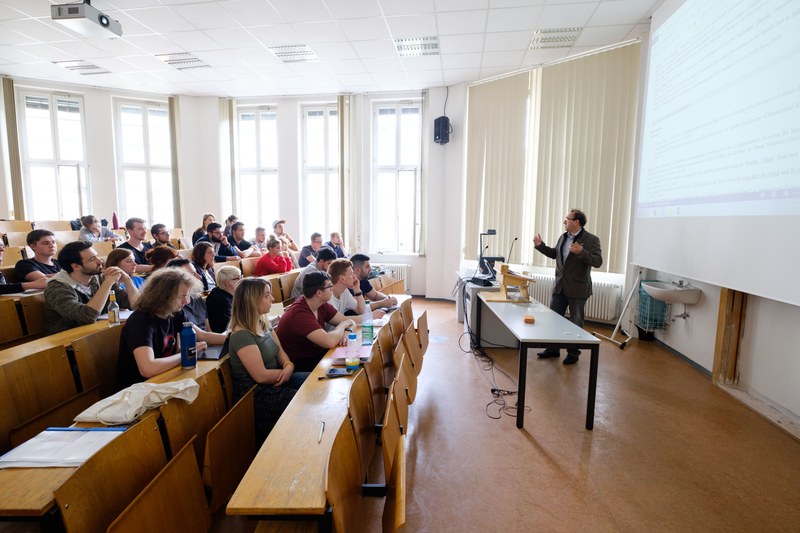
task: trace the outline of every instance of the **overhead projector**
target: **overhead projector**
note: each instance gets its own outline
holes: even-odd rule
[[[78,4],[51,5],[51,19],[65,26],[75,32],[85,37],[104,38],[114,37],[109,32],[118,36],[122,36],[122,28],[120,23],[92,6],[90,0],[86,0],[82,3]]]

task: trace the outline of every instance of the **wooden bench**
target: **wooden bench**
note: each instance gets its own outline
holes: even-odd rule
[[[99,385],[101,397],[105,398],[115,393],[119,355],[119,345],[122,326],[106,328],[83,337],[72,342],[72,348],[75,358],[82,388],[86,390]]]
[[[27,258],[26,246],[9,246],[4,249],[3,257],[2,266],[9,267],[14,267],[18,261],[22,260]]]
[[[0,344],[8,343],[25,337],[23,325],[20,319],[17,309],[17,303],[12,299],[0,299],[0,321],[3,325],[0,329]]]
[[[355,434],[360,461],[361,480],[363,484],[367,479],[370,465],[377,449],[377,436],[375,432],[374,416],[372,412],[372,399],[368,379],[365,371],[360,370],[352,381],[348,397],[348,410]]]
[[[299,274],[300,269],[295,269],[283,274],[279,275],[279,282],[282,296],[280,301],[284,301],[292,299],[292,291],[296,280]]]
[[[255,271],[256,265],[260,257],[248,257],[241,260],[241,265],[242,273],[244,277],[250,277],[254,275]]]
[[[27,336],[43,335],[45,332],[45,311],[44,292],[32,294],[19,299],[24,319]]]
[[[58,231],[65,232],[69,232],[73,231],[70,220],[45,220],[43,221],[33,221],[32,224],[34,229],[43,229],[48,230],[54,233]]]
[[[0,220],[0,233],[17,232],[30,232],[33,228],[31,221],[17,220]]]

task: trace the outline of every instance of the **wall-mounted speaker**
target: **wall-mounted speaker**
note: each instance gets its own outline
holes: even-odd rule
[[[438,144],[448,144],[451,128],[449,118],[446,116],[440,116],[434,120],[434,142]]]

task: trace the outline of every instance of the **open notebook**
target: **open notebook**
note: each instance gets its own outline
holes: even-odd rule
[[[347,347],[339,346],[331,356],[332,365],[337,366],[344,366],[345,364],[347,353]],[[372,345],[358,345],[359,353],[359,358],[362,363],[367,363],[371,361],[372,355]]]

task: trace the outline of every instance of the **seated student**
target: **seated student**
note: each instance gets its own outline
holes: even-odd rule
[[[360,290],[370,302],[371,309],[374,310],[384,307],[389,308],[397,305],[397,298],[390,297],[373,288],[368,279],[371,270],[371,266],[369,262],[370,258],[363,254],[354,254],[350,259],[352,263],[354,272],[360,281]]]
[[[144,253],[147,260],[153,267],[151,273],[165,267],[167,263],[178,256],[177,252],[174,248],[165,246],[157,246]]]
[[[326,272],[332,261],[336,259],[335,252],[327,247],[320,250],[320,251],[316,262],[312,263],[305,267],[299,272],[292,289],[291,297],[296,298],[302,295],[302,285],[304,277],[311,272]]]
[[[257,261],[254,273],[255,276],[262,276],[270,274],[281,273],[287,272],[292,269],[292,262],[290,258],[290,252],[281,252],[281,243],[274,235],[270,235],[267,245],[267,252]]]
[[[123,241],[122,237],[118,235],[105,226],[101,226],[99,221],[94,215],[87,215],[80,218],[81,223],[83,227],[80,230],[78,239],[83,241],[92,242],[115,241]]]
[[[232,214],[226,218],[223,233],[224,236],[229,238],[232,234],[232,228],[233,224],[239,220],[237,216]]]
[[[265,227],[258,226],[255,230],[255,238],[250,243],[263,254],[267,253],[268,249],[268,241]]]
[[[319,251],[323,248],[328,248],[322,244],[322,234],[314,232],[311,236],[309,245],[304,246],[300,252],[300,257],[298,261],[299,266],[302,268],[316,261]]]
[[[330,240],[324,245],[332,249],[336,252],[338,258],[347,258],[348,256],[347,252],[344,250],[341,235],[339,232],[332,232],[330,235]]]
[[[152,274],[145,285],[135,306],[135,310],[123,326],[120,337],[117,382],[117,391],[162,373],[180,364],[180,332],[185,318],[181,310],[192,294],[199,292],[199,283],[189,272],[176,268],[164,268]],[[195,327],[198,354],[202,353],[208,344],[224,344],[225,335],[209,333]]]
[[[216,262],[235,261],[239,261],[239,256],[230,245],[228,239],[222,232],[221,225],[215,222],[210,224],[207,229],[208,233],[204,236],[198,239],[195,245],[202,242],[207,242],[211,244],[214,251],[214,259]]]
[[[361,324],[361,315],[365,312],[366,304],[364,296],[359,286],[359,281],[355,275],[350,261],[346,259],[335,259],[328,268],[328,272],[331,277],[331,281],[333,285],[332,294],[329,303],[341,313],[351,317],[357,324]],[[378,309],[373,312],[373,318],[383,318],[385,311]]]
[[[114,248],[105,259],[105,267],[118,267],[130,277],[134,286],[139,290],[144,283],[146,278],[139,276],[135,276],[136,263],[133,254],[130,250],[122,248]],[[124,288],[124,283],[119,285]]]
[[[238,285],[234,294],[231,318],[231,333],[229,339],[229,349],[233,383],[234,402],[238,401],[253,385],[257,384],[254,394],[257,442],[263,442],[292,398],[302,382],[297,383],[293,375],[294,365],[281,346],[280,340],[263,317],[270,309],[273,300],[269,282],[259,278],[246,278]]]
[[[243,222],[237,221],[232,224],[231,228],[231,232],[229,240],[231,247],[241,258],[254,257],[258,257],[262,255],[260,250],[259,250],[249,241],[245,239],[245,234],[246,230]]]
[[[186,321],[189,321],[206,331],[211,331],[210,325],[208,319],[206,301],[200,294],[190,296],[190,301],[183,307],[182,311]],[[190,261],[182,257],[177,257],[167,263],[166,267],[183,269],[200,282],[201,278]]]
[[[298,251],[298,247],[292,237],[285,230],[286,220],[276,220],[272,222],[273,234],[286,246],[282,248],[282,251]]]
[[[214,267],[215,256],[213,247],[211,243],[206,241],[200,240],[193,248],[191,256],[191,260],[195,270],[199,277],[203,287],[202,291],[210,291],[216,286],[215,282]]]
[[[100,315],[106,312],[110,290],[114,290],[118,304],[123,308],[131,308],[131,302],[136,300],[138,292],[129,275],[117,267],[103,268],[103,263],[89,241],[77,241],[66,244],[59,254],[59,262],[64,268],[48,282],[44,292],[45,308],[45,331],[48,335],[79,326],[93,323]],[[118,282],[122,282],[125,286],[124,290]]]
[[[117,246],[119,248],[125,248],[132,251],[137,264],[136,272],[150,272],[153,268],[147,261],[145,255],[146,251],[153,248],[153,245],[145,241],[147,235],[147,231],[144,220],[140,218],[129,218],[124,225],[129,236],[128,240]]]
[[[210,223],[215,222],[215,218],[214,214],[210,213],[204,213],[202,220],[202,226],[196,229],[192,235],[192,247],[202,237],[206,235],[207,231],[207,227]]]
[[[54,235],[51,231],[42,229],[30,231],[26,237],[27,245],[31,248],[34,253],[34,258],[19,260],[15,265],[15,277],[18,282],[27,282],[34,281],[41,278],[50,278],[60,271],[62,268],[57,260],[52,258],[56,253],[56,243]]]
[[[4,274],[0,271],[0,294],[9,294],[22,292],[29,289],[44,289],[47,282],[48,278],[42,277],[33,281],[26,281],[15,283],[9,283]],[[0,240],[0,264],[2,264],[5,248],[4,244]]]
[[[217,271],[216,276],[216,286],[209,294],[206,299],[206,305],[211,331],[218,333],[223,333],[227,330],[231,315],[231,309],[234,292],[239,283],[242,279],[242,273],[238,268],[231,266],[224,266]]]
[[[303,296],[299,297],[282,315],[277,327],[276,332],[281,344],[294,364],[297,372],[311,372],[329,349],[339,345],[346,345],[348,328],[352,329],[356,323],[337,311],[334,307],[327,303],[331,296],[332,283],[328,274],[324,272],[309,272],[303,280]],[[334,325],[334,329],[329,332],[324,329],[326,324]]]
[[[162,246],[174,249],[176,249],[174,245],[170,242],[171,237],[169,231],[165,225],[160,223],[152,226],[150,232],[154,240],[154,246],[158,247]]]

